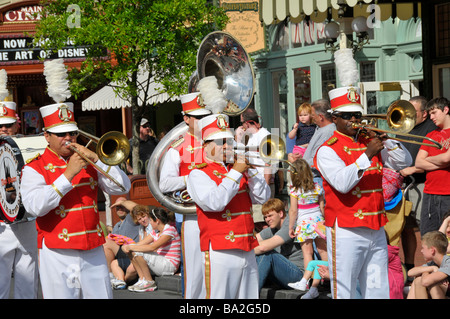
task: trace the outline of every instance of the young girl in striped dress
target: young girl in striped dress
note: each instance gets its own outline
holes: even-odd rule
[[[318,253],[323,261],[327,261],[327,252],[325,235],[324,216],[324,192],[320,184],[314,181],[311,169],[307,162],[303,159],[299,159],[292,163],[296,170],[295,173],[291,173],[292,184],[290,188],[289,228],[289,233],[294,242],[299,242],[303,253],[305,270],[307,269],[309,262],[313,260],[313,241],[315,242]],[[306,290],[307,279],[303,279],[297,283],[295,289]]]

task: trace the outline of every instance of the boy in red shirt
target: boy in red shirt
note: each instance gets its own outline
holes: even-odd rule
[[[422,236],[430,231],[438,230],[443,216],[450,208],[450,153],[449,149],[450,143],[450,127],[449,100],[443,97],[438,97],[428,102],[426,109],[430,115],[430,118],[434,123],[439,128],[427,134],[426,136],[440,143],[443,148],[439,149],[429,146],[421,146],[416,159],[415,166],[426,171],[426,180],[424,186],[424,192],[421,216],[420,219],[420,230]]]

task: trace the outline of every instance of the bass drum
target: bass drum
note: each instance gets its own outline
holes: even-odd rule
[[[14,223],[19,222],[25,217],[26,213],[21,200],[20,187],[21,171],[27,160],[34,157],[39,153],[42,154],[47,144],[43,136],[20,137],[0,136],[0,178],[1,182],[0,189],[0,219],[7,223]]]

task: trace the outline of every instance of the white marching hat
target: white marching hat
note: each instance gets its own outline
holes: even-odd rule
[[[202,136],[203,141],[207,141],[211,140],[229,138],[233,140],[234,136],[229,127],[228,116],[224,114],[213,114],[203,118],[199,120],[198,125],[199,129],[201,130]]]
[[[73,103],[69,102],[63,103],[58,103],[45,106],[39,109],[43,119],[44,123],[44,130],[51,133],[61,133],[74,131],[78,130],[77,124],[74,118],[74,108]]]
[[[15,102],[7,101],[2,101],[4,102],[0,102],[0,124],[8,124],[13,123],[17,121],[16,114],[16,104]]]
[[[363,106],[361,105],[360,90],[359,88],[351,86],[342,87],[331,90],[328,94],[330,99],[331,109],[334,112],[359,112],[363,113]]]
[[[182,105],[182,110],[183,108],[182,114],[185,115],[189,115],[198,116],[211,114],[210,110],[206,109],[204,105],[200,105],[199,100],[199,96],[200,92],[193,92],[195,93],[191,93],[183,95],[180,98]]]

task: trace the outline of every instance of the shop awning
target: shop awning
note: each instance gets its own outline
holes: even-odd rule
[[[361,16],[368,17],[372,14],[379,14],[379,19],[382,21],[397,17],[402,20],[407,20],[413,17],[421,17],[421,5],[420,1],[385,1],[379,0],[377,4],[379,12],[373,13],[369,5],[375,4],[375,0],[261,0],[260,19],[264,24],[268,25],[282,21],[288,17],[294,22],[300,22],[305,16],[309,16],[312,21],[317,22],[322,22],[328,18],[328,8],[332,8],[332,19],[338,20],[338,10],[340,7],[337,2],[344,3],[353,8],[353,17]]]
[[[82,111],[88,111],[114,109],[125,107],[130,107],[130,101],[123,99],[115,93],[113,87],[118,86],[113,83],[110,85],[104,87],[83,101],[82,102]],[[155,82],[152,77],[150,80],[150,86],[148,92],[148,98],[146,102],[148,105],[167,102],[168,101],[174,101],[180,99],[177,97],[171,97],[166,93],[161,93],[159,92],[162,87],[160,84]],[[144,99],[144,93],[140,92],[139,101],[138,102],[141,106]],[[145,80],[145,74],[138,75],[138,81],[140,82]]]

